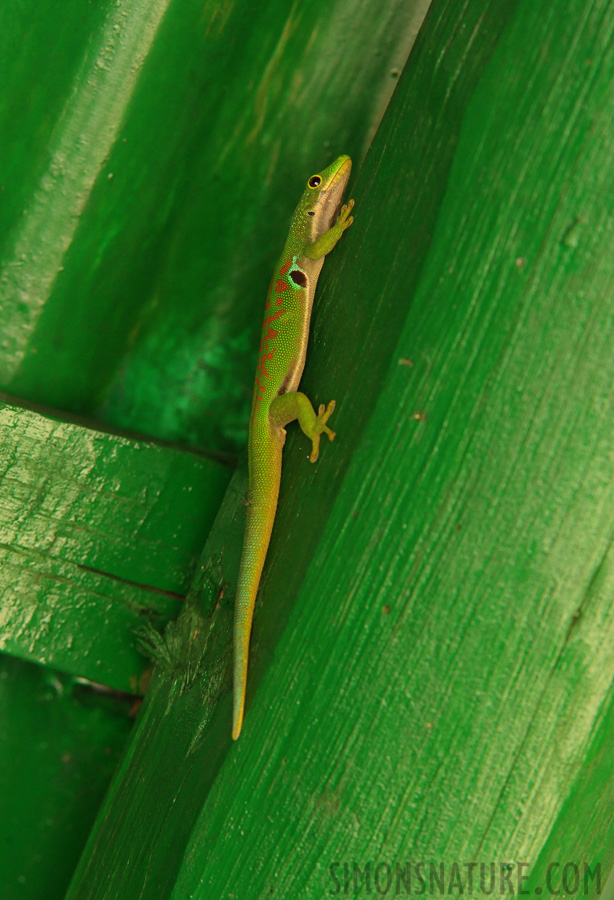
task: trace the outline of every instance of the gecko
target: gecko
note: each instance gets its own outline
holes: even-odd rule
[[[232,738],[237,740],[243,723],[250,637],[255,600],[270,540],[277,507],[281,475],[282,451],[286,436],[285,426],[296,418],[304,434],[312,441],[310,462],[318,460],[320,436],[325,433],[332,442],[336,434],[326,424],[335,407],[335,401],[320,405],[317,416],[309,398],[298,390],[305,363],[311,313],[317,281],[326,256],[335,246],[343,233],[352,223],[353,200],[341,204],[352,166],[349,156],[343,155],[322,171],[310,177],[292,218],[289,234],[268,291],[252,400],[248,441],[248,496],[246,522],[235,604]]]

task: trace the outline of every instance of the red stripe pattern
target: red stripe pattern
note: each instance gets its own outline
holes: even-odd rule
[[[283,307],[284,301],[284,295],[291,287],[286,277],[292,265],[292,258],[284,262],[278,272],[274,275],[269,288],[265,310],[270,310],[275,300],[276,313],[266,315],[264,320],[258,361],[255,380],[254,401],[254,406],[259,405],[265,396],[265,381],[270,374],[267,368],[267,363],[273,359],[276,349],[273,343],[280,333],[272,327],[271,323],[280,318],[286,311]]]

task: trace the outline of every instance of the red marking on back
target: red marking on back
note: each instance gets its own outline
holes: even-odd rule
[[[277,305],[280,306],[284,301],[282,297],[277,297],[276,300]]]
[[[258,376],[256,376],[255,381],[255,386],[257,391],[261,394],[255,393],[254,398],[254,402],[260,403],[264,396],[264,386],[260,382]]]
[[[284,309],[280,309],[274,314],[265,318],[263,324],[263,328],[273,321],[280,317],[284,313]]]
[[[286,262],[283,265],[280,269],[280,275],[283,276],[288,272],[292,263],[291,259]]]
[[[281,279],[277,279],[275,286],[275,292],[281,293],[289,289],[289,285],[286,281]]]
[[[255,388],[253,404],[259,404],[264,398],[265,392],[264,379],[270,375],[266,368],[266,362],[273,359],[275,352],[275,347],[271,347],[267,353],[264,352],[267,347],[267,342],[272,341],[278,337],[278,331],[270,327],[270,323],[279,318],[286,310],[280,309],[274,314],[264,318],[259,359],[258,361],[255,380]],[[277,299],[278,304],[282,302],[281,298]],[[270,303],[268,303],[267,308],[269,307]]]
[[[275,350],[273,349],[268,353],[262,355],[260,359],[258,368],[261,370],[263,377],[267,377],[270,373],[266,370],[265,363],[267,360],[271,360],[273,358]]]

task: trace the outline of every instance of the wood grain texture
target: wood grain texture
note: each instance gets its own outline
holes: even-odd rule
[[[440,3],[432,8],[355,186],[356,224],[323,271],[304,386],[312,397],[335,396],[337,440],[311,469],[300,433],[289,434],[278,521],[256,612],[247,712],[241,740],[230,743],[230,593],[235,561],[238,473],[204,555],[198,591],[183,614],[184,670],[159,669],[136,732],[73,881],[69,898],[321,897],[336,893],[364,897],[367,867],[431,861],[450,872],[453,864],[528,861],[533,885],[543,886],[551,850],[565,860],[603,866],[602,885],[612,865],[612,849],[595,846],[611,823],[611,768],[602,759],[613,739],[610,702],[614,668],[613,470],[612,375],[614,258],[612,128],[614,5],[604,0],[565,3],[477,1],[466,5]]]
[[[284,231],[306,178],[344,152],[362,158],[394,89],[429,0],[312,0],[309,5],[266,0],[256,3],[207,0],[103,0],[84,13],[80,0],[65,3],[60,24],[52,0],[11,0],[0,11],[0,56],[9,62],[0,73],[0,132],[3,136],[0,163],[0,388],[16,395],[166,439],[235,452],[245,445],[260,324],[257,284],[270,278]]]
[[[136,692],[147,661],[136,651],[134,630],[150,621],[160,627],[178,612],[202,545],[230,476],[228,467],[192,453],[87,428],[5,403],[0,406],[0,474],[2,489],[0,504],[0,650],[128,691]]]
[[[129,713],[135,702],[129,697],[106,696],[91,687],[46,666],[33,665],[6,654],[0,655],[0,839],[6,850],[0,854],[0,882],[5,900],[50,900],[64,897],[67,886],[130,732],[135,718]]]

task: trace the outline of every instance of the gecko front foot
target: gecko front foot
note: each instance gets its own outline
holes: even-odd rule
[[[326,231],[318,237],[316,241],[305,248],[304,254],[311,259],[318,259],[328,254],[335,246],[341,237],[345,230],[351,226],[353,218],[350,214],[354,206],[354,202],[351,198],[347,204],[342,205],[335,223]]]
[[[354,199],[349,199],[347,204],[342,205],[336,222],[334,227],[339,229],[341,233],[351,226],[353,219],[350,214],[354,206]]]
[[[312,440],[312,451],[309,459],[313,463],[317,461],[319,454],[320,435],[324,433],[328,435],[330,441],[333,441],[336,435],[326,424],[333,412],[336,404],[334,400],[329,402],[328,406],[320,404],[314,426],[311,436]]]

